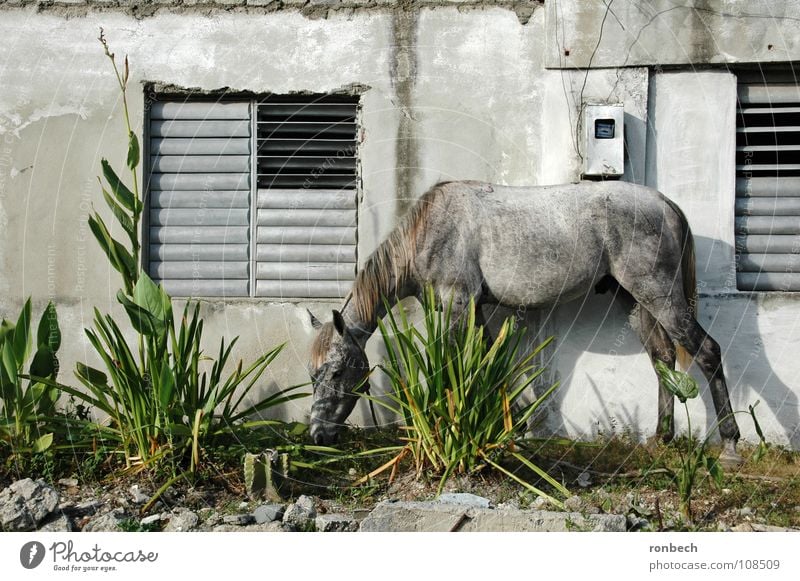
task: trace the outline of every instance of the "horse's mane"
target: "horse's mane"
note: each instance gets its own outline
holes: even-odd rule
[[[325,323],[320,329],[312,345],[311,351],[310,362],[313,369],[318,369],[324,362],[327,354],[330,348],[334,330],[332,323]]]
[[[376,316],[376,308],[383,295],[387,296],[403,285],[411,273],[418,249],[417,244],[420,233],[425,231],[436,199],[443,192],[443,187],[447,181],[436,185],[424,194],[388,237],[377,248],[367,260],[357,275],[352,290],[352,300],[359,320],[366,323],[373,322]]]
[[[359,320],[364,323],[374,322],[377,307],[382,298],[397,290],[409,277],[418,251],[417,243],[420,233],[425,231],[436,199],[442,192],[447,182],[442,182],[433,187],[424,194],[388,237],[376,249],[358,272],[353,286],[351,300]],[[311,351],[311,364],[316,368],[323,363],[330,347],[334,331],[332,323],[326,323],[321,328],[313,343]]]

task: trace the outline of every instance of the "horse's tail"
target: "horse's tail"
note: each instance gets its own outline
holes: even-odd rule
[[[693,317],[697,317],[699,303],[698,302],[696,279],[696,261],[693,235],[684,213],[672,200],[665,198],[668,204],[676,213],[680,219],[682,235],[681,271],[684,295],[689,307],[689,312]],[[694,357],[681,345],[676,343],[677,362],[684,371],[688,371]]]

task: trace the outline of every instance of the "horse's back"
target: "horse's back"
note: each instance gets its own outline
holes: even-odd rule
[[[652,253],[659,251],[653,245],[675,228],[675,217],[664,219],[672,211],[663,196],[655,190],[640,185],[616,182],[582,182],[552,186],[513,187],[474,182],[454,182],[441,185],[439,210],[436,214],[432,248],[438,249],[428,255],[428,273],[437,278],[462,276],[470,287],[480,278],[491,298],[505,304],[538,306],[571,300],[590,292],[596,282],[608,274],[615,274],[623,265],[645,261],[652,263]],[[474,262],[479,270],[470,270]]]

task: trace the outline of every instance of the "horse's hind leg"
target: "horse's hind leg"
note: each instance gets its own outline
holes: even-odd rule
[[[657,361],[661,361],[671,369],[675,368],[676,357],[674,344],[665,330],[647,309],[638,304],[632,296],[623,288],[619,286],[617,298],[629,313],[629,320],[632,327],[636,332],[654,366]],[[658,396],[658,422],[656,428],[656,437],[667,443],[674,437],[674,396],[664,385],[660,376],[656,373],[659,387]]]
[[[648,311],[640,305],[635,314],[638,320],[637,332],[655,368],[656,361],[660,361],[667,365],[670,369],[674,369],[676,359],[674,345],[666,331]],[[674,396],[664,385],[660,375],[656,374],[658,378],[659,391],[658,396],[658,423],[656,429],[656,437],[665,442],[671,441],[674,436]]]
[[[739,465],[742,460],[736,451],[736,444],[740,437],[738,425],[734,417],[722,365],[720,346],[701,326],[694,317],[684,299],[673,295],[672,302],[662,298],[643,305],[650,311],[672,339],[681,345],[694,357],[694,361],[702,371],[708,382],[719,423],[719,430],[723,443],[723,450],[720,460],[727,465]]]

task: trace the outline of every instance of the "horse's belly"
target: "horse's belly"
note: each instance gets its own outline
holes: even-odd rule
[[[507,278],[503,275],[495,277],[490,274],[484,278],[488,294],[487,299],[511,307],[538,308],[571,301],[583,296],[593,288],[595,282],[594,278],[575,280],[558,280],[548,277],[531,277],[527,275],[519,275],[512,278]]]
[[[515,244],[504,252],[496,247],[494,252],[483,254],[480,266],[487,293],[487,299],[514,307],[540,307],[567,302],[583,296],[593,289],[595,283],[608,273],[601,247],[597,245],[582,245],[570,248],[553,246],[546,248],[540,242],[527,247]]]

